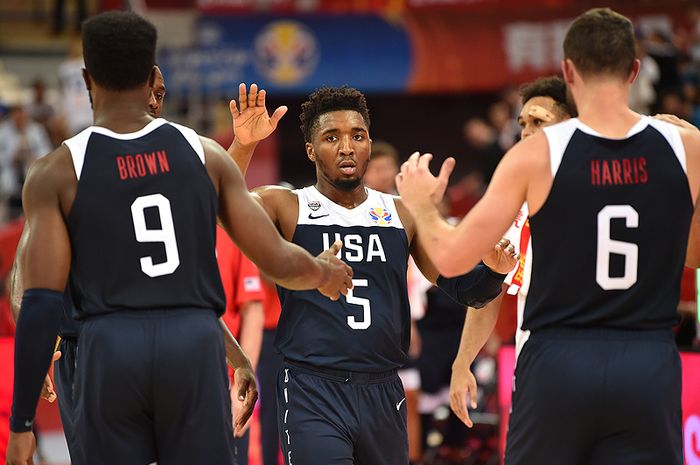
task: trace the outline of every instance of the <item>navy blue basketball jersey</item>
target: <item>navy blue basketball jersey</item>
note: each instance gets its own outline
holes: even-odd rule
[[[643,116],[622,140],[605,138],[575,118],[544,129],[548,141],[553,181],[550,193],[543,206],[530,220],[532,239],[532,278],[525,306],[523,328],[529,330],[560,326],[632,329],[669,329],[677,320],[677,307],[693,205],[686,173],[685,150],[677,127]]]
[[[118,134],[102,127],[91,127],[65,142],[71,153],[78,182],[76,196],[67,218],[67,222],[72,248],[70,291],[79,317],[123,310],[182,308],[205,308],[223,312],[224,296],[215,255],[215,230],[218,205],[217,194],[205,167],[204,152],[198,135],[191,129],[158,118],[135,133]]]
[[[315,290],[295,291],[278,288],[282,310],[276,334],[276,345],[285,358],[318,366],[365,372],[382,372],[402,366],[406,362],[410,331],[410,316],[406,282],[409,245],[406,234],[396,209],[393,196],[367,189],[367,199],[360,205],[352,209],[347,209],[331,201],[312,186],[295,191],[299,205],[299,217],[292,241],[316,256],[338,239],[344,242],[339,257],[353,268],[353,289],[337,301],[332,301]]]

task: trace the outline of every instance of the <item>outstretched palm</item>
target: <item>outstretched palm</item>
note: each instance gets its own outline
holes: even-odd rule
[[[233,129],[236,140],[243,145],[247,145],[261,141],[270,135],[276,128],[279,121],[287,111],[287,106],[282,106],[277,108],[272,115],[269,116],[265,105],[266,90],[258,90],[257,84],[252,84],[249,93],[243,83],[239,85],[239,94],[238,105],[234,99],[230,103],[230,110],[233,121]]]

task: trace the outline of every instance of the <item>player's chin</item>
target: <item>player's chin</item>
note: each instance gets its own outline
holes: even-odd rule
[[[349,190],[357,188],[360,184],[362,179],[360,176],[354,175],[344,175],[346,176],[341,176],[334,180],[334,184],[339,188],[345,190]]]

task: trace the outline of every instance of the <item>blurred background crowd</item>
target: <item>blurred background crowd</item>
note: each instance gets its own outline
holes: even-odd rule
[[[237,96],[238,82],[257,83],[268,91],[268,109],[284,104],[291,108],[275,133],[259,147],[248,175],[249,186],[287,182],[300,188],[313,181],[314,172],[305,155],[298,119],[300,105],[311,90],[322,85],[350,85],[366,93],[370,110],[373,153],[366,180],[368,186],[393,193],[393,178],[401,162],[414,151],[433,152],[438,160],[451,155],[458,159],[444,205],[445,216],[462,217],[481,197],[501,157],[519,138],[520,85],[535,78],[558,73],[563,35],[572,17],[593,6],[611,6],[635,21],[641,71],[630,97],[630,107],[643,114],[672,113],[700,127],[700,2],[675,0],[528,0],[227,0],[1,0],[0,11],[0,284],[5,282],[22,225],[21,191],[26,172],[34,161],[92,123],[91,105],[81,76],[80,21],[91,14],[110,9],[135,9],[159,26],[159,64],[166,82],[163,117],[192,127],[227,147],[233,138],[228,102]],[[515,299],[506,295],[497,328],[473,369],[483,390],[472,431],[450,415],[448,389],[452,361],[457,349],[465,312],[416,276],[411,278],[411,303],[415,321],[411,352],[415,360],[405,381],[412,405],[411,458],[417,464],[499,464],[499,446],[502,408],[497,397],[499,353],[503,345],[512,344],[515,331]],[[270,346],[279,309],[269,293],[249,298],[263,307],[252,312],[244,299],[226,310],[235,314],[240,338],[260,338],[260,343],[248,342],[264,369],[274,369],[275,355]],[[683,286],[677,340],[682,349],[695,350],[700,347],[694,270],[687,270]],[[275,435],[256,417],[252,429],[249,463],[271,465],[278,463]],[[11,338],[14,328],[3,286],[0,302],[0,335]],[[49,435],[58,427],[57,416],[45,406],[37,426]],[[62,463],[50,438],[44,441],[45,463]],[[2,375],[3,393],[9,388]]]

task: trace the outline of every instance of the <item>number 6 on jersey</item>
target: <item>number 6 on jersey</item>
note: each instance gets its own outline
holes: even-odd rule
[[[180,263],[170,202],[163,194],[152,194],[139,197],[131,204],[131,211],[134,225],[135,237],[138,242],[163,242],[165,249],[166,261],[154,265],[152,256],[140,257],[141,270],[148,276],[152,278],[174,273]],[[146,228],[145,208],[157,207],[161,225],[160,229],[150,229]]]

